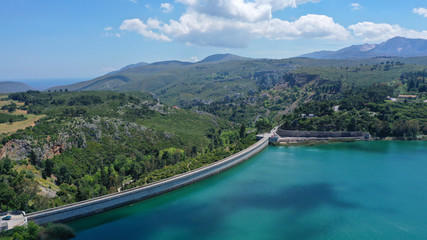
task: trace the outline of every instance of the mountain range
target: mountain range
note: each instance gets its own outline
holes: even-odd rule
[[[230,54],[218,54],[209,56],[199,62],[188,62],[175,60],[150,63],[142,62],[126,66],[117,71],[112,72],[94,79],[64,86],[59,86],[49,89],[52,91],[66,88],[70,91],[87,91],[96,90],[119,91],[140,91],[153,93],[169,104],[179,104],[183,101],[213,101],[229,97],[237,97],[272,87],[289,72],[299,69],[322,67],[347,67],[358,66],[367,64],[374,65],[392,61],[409,64],[427,65],[427,57],[417,57],[421,56],[427,56],[427,40],[409,39],[398,37],[377,45],[364,45],[354,46],[333,52],[323,51],[305,55],[302,57],[276,60],[272,59],[252,59]]]
[[[299,57],[303,57],[319,59],[345,59],[358,58],[389,57],[414,57],[427,56],[427,40],[423,39],[412,39],[401,37],[396,37],[389,40],[379,44],[371,44],[355,45],[341,49],[337,51],[319,51],[302,55]]]

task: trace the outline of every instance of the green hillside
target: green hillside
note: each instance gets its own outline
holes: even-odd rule
[[[255,140],[254,135],[241,134],[240,125],[223,120],[211,114],[182,109],[176,109],[163,104],[149,94],[143,93],[88,92],[47,92],[30,91],[8,95],[9,99],[19,102],[19,110],[25,109],[32,114],[42,114],[46,116],[37,121],[36,125],[9,135],[0,135],[0,210],[20,209],[29,212],[65,204],[119,191],[125,185],[136,186],[190,170],[232,154],[252,144]]]
[[[146,91],[154,93],[164,102],[171,105],[181,105],[193,101],[214,101],[221,100],[226,97],[233,98],[251,95],[273,87],[289,72],[315,74],[325,79],[332,80],[343,80],[351,84],[367,84],[380,81],[390,81],[399,77],[403,71],[416,71],[422,69],[427,63],[427,57],[418,58],[376,58],[360,60],[322,60],[303,58],[296,58],[276,60],[266,59],[249,59],[192,63],[174,61],[162,62],[136,67],[105,75],[92,80],[71,85],[52,88],[51,90],[67,89],[73,91],[105,90],[118,91]],[[387,62],[393,62],[392,68],[385,71],[383,69]],[[398,65],[394,63],[404,63],[404,65]],[[376,70],[370,71],[371,67]]]

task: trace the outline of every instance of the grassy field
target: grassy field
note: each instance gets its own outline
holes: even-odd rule
[[[43,117],[47,116],[45,115],[39,115],[29,114],[25,114],[25,118],[26,116],[28,119],[23,121],[15,122],[11,123],[13,124],[8,123],[4,123],[0,124],[0,134],[10,134],[15,132],[21,129],[24,129],[31,126],[34,126],[36,121],[37,121]]]
[[[18,109],[11,113],[10,113],[6,110],[0,111],[1,113],[13,115],[17,116],[19,115],[23,115],[23,116],[28,119],[20,121],[16,121],[11,124],[9,122],[5,123],[0,123],[0,134],[10,134],[15,132],[21,129],[24,129],[31,126],[34,126],[36,121],[37,121],[43,117],[47,116],[45,115],[38,115],[30,114],[25,110]],[[18,106],[24,106],[24,104],[25,103],[12,100],[8,100],[4,101],[0,101],[0,107],[14,103]],[[5,97],[6,99],[7,95],[0,95],[0,99]]]

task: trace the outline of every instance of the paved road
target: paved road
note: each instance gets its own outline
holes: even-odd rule
[[[1,220],[0,225],[4,225],[2,224],[7,223],[8,225],[8,229],[11,229],[17,226],[24,224],[25,220],[25,216],[24,218],[23,214],[7,214],[10,215],[12,217],[11,220]],[[8,215],[6,215],[4,216],[3,215],[0,219],[4,217]]]

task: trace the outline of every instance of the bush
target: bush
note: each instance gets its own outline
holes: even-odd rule
[[[62,240],[69,239],[75,237],[75,233],[74,233],[73,229],[72,229],[66,225],[62,224],[48,224],[39,234],[39,238],[42,240]]]

